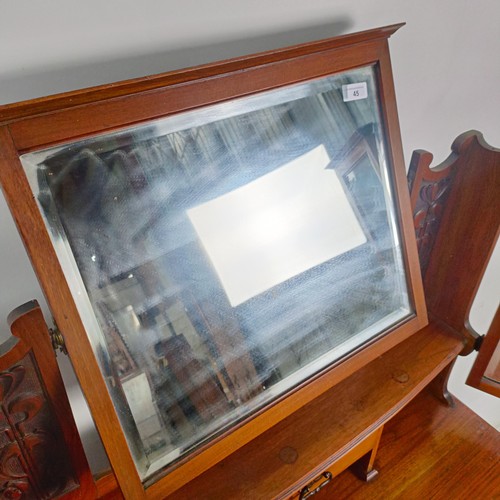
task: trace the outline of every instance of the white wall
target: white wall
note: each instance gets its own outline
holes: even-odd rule
[[[481,130],[489,144],[500,146],[500,91],[499,36],[500,2],[496,0],[422,0],[418,1],[398,0],[308,0],[239,0],[150,0],[146,2],[127,0],[96,1],[54,0],[48,3],[23,0],[0,0],[0,104],[113,81],[160,72],[205,62],[404,21],[408,23],[390,41],[404,148],[407,162],[413,149],[422,148],[432,151],[438,163],[447,156],[451,142],[459,133],[469,129]],[[0,330],[5,338],[8,334],[4,319],[11,309],[32,298],[38,298],[49,321],[50,316],[3,198],[0,193]],[[102,458],[94,448],[95,435],[90,432],[80,396],[74,396],[76,412],[96,469],[101,468]],[[484,319],[492,316],[500,294],[493,278],[482,299],[479,316]],[[492,411],[499,426],[500,408],[472,388],[478,411]],[[76,390],[74,382],[69,381],[71,396]],[[499,272],[497,267],[493,272],[498,283]],[[476,328],[487,329],[487,323]]]

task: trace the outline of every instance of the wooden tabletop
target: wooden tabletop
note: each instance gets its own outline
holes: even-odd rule
[[[375,465],[380,474],[372,483],[365,483],[358,479],[348,470],[335,478],[329,486],[314,496],[314,500],[338,499],[363,500],[417,499],[454,500],[466,499],[487,500],[500,498],[500,433],[455,398],[455,408],[447,407],[425,390],[388,423],[385,427]]]

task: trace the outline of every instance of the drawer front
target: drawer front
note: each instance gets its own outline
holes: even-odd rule
[[[376,452],[383,428],[382,426],[375,431],[340,457],[333,461],[327,466],[311,480],[305,481],[302,487],[288,498],[291,500],[304,500],[311,497],[325,488],[333,492],[334,478],[349,467],[359,461],[360,469],[370,468],[373,464],[373,459]],[[363,475],[366,477],[369,471],[363,471]],[[370,454],[366,461],[361,460]]]

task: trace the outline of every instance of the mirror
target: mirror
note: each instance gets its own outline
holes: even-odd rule
[[[144,480],[359,347],[412,315],[378,103],[375,69],[371,66],[194,110],[131,128],[24,155],[22,161],[102,370],[140,474]]]

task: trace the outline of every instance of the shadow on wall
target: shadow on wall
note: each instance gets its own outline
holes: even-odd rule
[[[342,17],[320,25],[314,25],[292,30],[233,40],[229,39],[209,44],[137,55],[130,57],[118,57],[113,60],[92,62],[78,65],[78,61],[66,61],[63,66],[47,67],[43,71],[0,76],[0,105],[77,89],[189,67],[225,59],[336,36],[346,33],[353,25],[353,21],[347,17]]]

